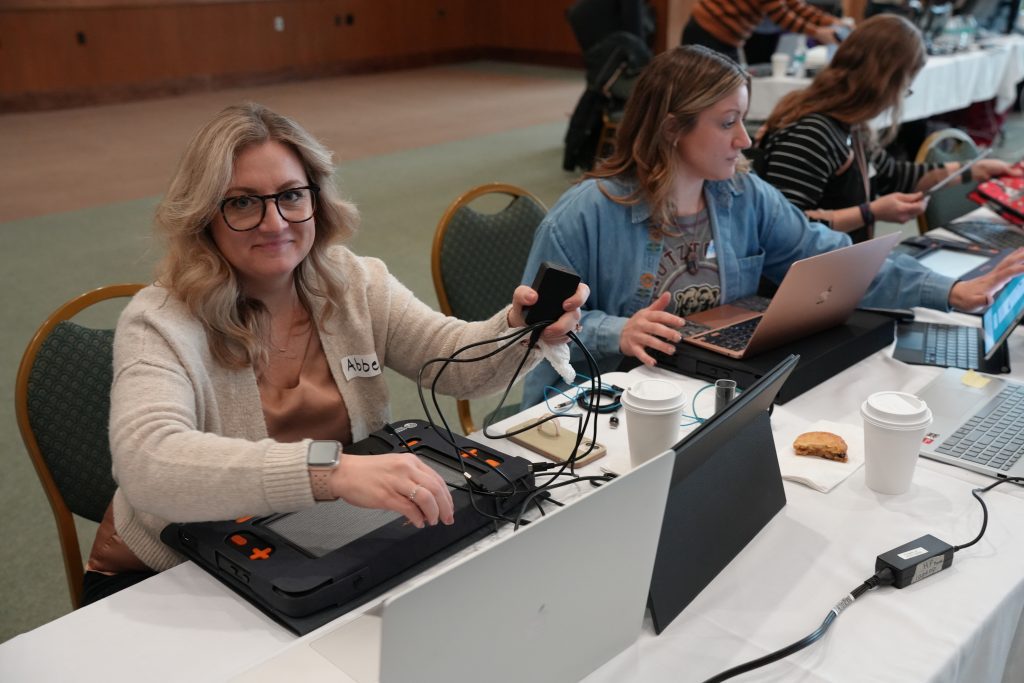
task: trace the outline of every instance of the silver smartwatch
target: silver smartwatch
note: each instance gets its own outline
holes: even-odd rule
[[[321,501],[334,500],[329,484],[330,476],[339,463],[342,449],[339,441],[325,440],[315,440],[310,442],[307,453],[307,465],[310,475],[312,490],[315,499]]]

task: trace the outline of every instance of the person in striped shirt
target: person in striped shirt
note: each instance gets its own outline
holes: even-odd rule
[[[904,223],[925,211],[926,202],[924,191],[953,174],[961,173],[961,163],[923,164],[896,160],[882,147],[896,135],[903,97],[927,58],[921,33],[907,20],[891,13],[868,18],[842,43],[828,66],[820,72],[808,88],[790,94],[779,101],[767,120],[758,146],[761,159],[755,166],[758,173],[811,219],[822,222],[858,241],[868,238],[875,220]],[[959,183],[1005,174],[1017,175],[1021,173],[998,159],[984,159],[963,172]],[[869,123],[884,113],[889,111],[893,125],[880,139]]]
[[[832,44],[838,42],[833,26],[842,20],[799,0],[698,0],[683,31],[682,45],[704,45],[740,62],[739,49],[747,41],[764,18],[768,17],[787,32],[804,33],[819,43]]]

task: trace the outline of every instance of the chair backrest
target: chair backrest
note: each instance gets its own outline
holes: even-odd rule
[[[442,312],[469,321],[486,320],[510,302],[514,289],[520,284],[533,240],[534,233],[547,211],[542,202],[524,189],[509,184],[491,183],[473,188],[456,199],[447,209],[438,223],[432,249],[432,270],[434,285]],[[485,214],[469,205],[475,201],[488,195],[506,196],[510,201],[500,211]],[[475,430],[468,401],[459,400],[458,405],[460,421],[465,434]]]
[[[977,184],[956,184],[937,190],[930,198],[925,212],[918,216],[919,233],[923,234],[930,229],[948,224],[951,220],[977,208],[977,204],[968,199],[967,195]],[[928,136],[922,144],[915,159],[916,163],[944,163],[954,161],[965,162],[977,156],[978,148],[971,137],[959,129],[949,128],[934,133]]]
[[[437,226],[432,251],[432,274],[441,309],[446,314],[471,321],[487,319],[510,302],[512,293],[520,283],[536,229],[546,214],[546,209],[540,201],[526,190],[508,184],[492,183],[477,187],[463,194],[448,207]],[[507,195],[511,201],[497,213],[483,213],[468,205],[475,200],[490,194]]]
[[[76,297],[59,308],[41,325],[27,347],[18,370],[15,389],[15,409],[22,438],[55,515],[73,607],[80,606],[83,571],[79,544],[72,513],[96,522],[101,520],[116,488],[112,476],[108,426],[112,369],[113,329],[91,329],[70,321],[78,313],[97,302],[112,298],[133,296],[144,284],[123,284],[103,287]]]

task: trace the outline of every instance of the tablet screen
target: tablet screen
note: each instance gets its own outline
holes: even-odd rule
[[[1024,276],[1019,276],[1009,282],[998,295],[993,303],[984,313],[982,318],[985,354],[987,358],[1012,330],[1015,323],[1019,321],[1024,314]]]

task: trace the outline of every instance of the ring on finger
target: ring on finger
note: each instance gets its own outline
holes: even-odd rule
[[[407,496],[410,501],[415,502],[415,498],[418,492],[422,487],[421,485],[416,485],[412,491]]]

